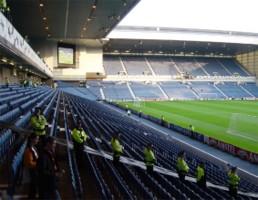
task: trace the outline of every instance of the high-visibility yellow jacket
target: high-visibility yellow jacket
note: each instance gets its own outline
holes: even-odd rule
[[[197,174],[196,178],[197,182],[199,182],[205,174],[204,169],[202,167],[198,166],[197,169]]]
[[[194,131],[195,129],[194,125],[193,127],[192,125],[190,128],[191,131]]]
[[[238,185],[238,181],[239,183],[240,179],[236,173],[232,173],[231,170],[228,174],[228,181],[229,185],[234,186],[232,187],[237,187]]]
[[[111,145],[113,150],[113,154],[115,157],[119,157],[122,153],[123,149],[118,140],[116,139],[112,139],[111,141]]]
[[[7,6],[6,0],[0,0],[0,11],[3,12],[6,10]]]
[[[186,162],[180,157],[177,159],[177,169],[180,171],[188,172],[189,168]]]
[[[5,80],[5,84],[8,85],[9,83],[9,79],[7,77]]]
[[[37,134],[38,135],[45,135],[46,133],[45,128],[46,122],[47,124],[46,118],[42,115],[37,116],[33,115],[31,118],[31,123],[33,130],[33,132]]]
[[[72,132],[72,137],[77,143],[82,144],[84,142],[86,142],[87,138],[87,136],[84,130],[83,129],[81,130],[76,129],[78,128],[74,128]]]
[[[148,150],[146,147],[144,150],[145,160],[146,167],[147,166],[153,166],[156,159],[152,150]]]

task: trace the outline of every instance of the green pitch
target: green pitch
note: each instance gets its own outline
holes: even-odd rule
[[[59,63],[64,64],[73,64],[73,57],[66,54],[62,51],[59,51]]]
[[[232,113],[239,113],[248,115],[252,116],[256,116],[255,121],[256,122],[258,115],[258,101],[246,101],[240,100],[242,101],[162,101],[134,103],[135,102],[119,102],[119,104],[126,105],[130,108],[138,111],[141,109],[143,113],[151,115],[160,119],[161,116],[164,115],[166,121],[170,122],[183,127],[188,128],[191,123],[195,127],[195,131],[203,134],[217,139],[221,141],[229,143],[252,152],[258,153],[258,123],[249,124],[245,122],[239,121],[236,123],[241,123],[241,128],[246,126],[246,134],[242,132],[237,134],[232,133],[228,132],[228,128],[229,128],[232,117]]]

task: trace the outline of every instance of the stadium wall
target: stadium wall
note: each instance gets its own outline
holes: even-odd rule
[[[87,48],[83,46],[80,46],[75,48],[79,51],[77,53],[76,68],[64,68],[66,69],[58,68],[54,68],[54,80],[86,80],[86,74],[89,73],[103,74],[105,73],[103,65],[102,49],[100,48]]]
[[[34,69],[38,70],[41,73],[51,78],[53,75],[52,71],[49,68],[42,60],[36,52],[32,49],[30,45],[19,33],[15,28],[4,15],[0,12],[0,19],[1,23],[0,34],[0,43],[2,47],[2,51],[4,52],[5,51],[14,55],[17,56],[24,61],[24,65],[27,65]]]
[[[236,58],[237,61],[256,77],[257,80],[258,76],[258,49],[257,51],[247,52],[249,53],[237,55]]]
[[[81,45],[75,45],[75,62],[74,66],[59,67],[58,63],[58,59],[57,50],[58,43],[54,41],[50,41],[34,40],[33,43],[34,49],[37,49],[41,57],[44,61],[53,71],[54,76],[54,80],[69,80],[67,81],[76,80],[86,80],[86,73],[91,72],[103,74],[105,73],[103,65],[102,47],[92,47]]]

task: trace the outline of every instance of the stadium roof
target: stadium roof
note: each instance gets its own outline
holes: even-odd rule
[[[206,55],[231,56],[252,51],[257,50],[258,40],[258,27],[256,23],[258,15],[255,9],[258,5],[258,1],[252,0],[194,0],[141,0],[138,4],[119,24],[108,36],[111,42],[105,46],[104,52],[125,53],[154,54],[159,55],[169,54],[184,55]]]
[[[77,44],[94,47],[102,47],[103,43],[100,39],[105,37],[130,10],[137,4],[139,0],[58,0],[6,0],[7,4],[10,9],[10,13],[7,17],[16,29],[26,41],[30,41],[29,44],[31,45],[35,52],[40,53],[36,47],[38,41],[42,44],[46,41],[62,42],[66,43]],[[15,67],[20,66],[20,70],[33,69],[37,73],[41,73],[37,68],[26,61],[23,55],[14,51],[6,45],[5,37],[0,40],[0,62],[11,67],[15,64]],[[14,33],[12,27],[9,26],[10,34]],[[1,20],[3,28],[5,20]],[[4,62],[8,59],[8,63]]]
[[[21,0],[17,1],[11,0],[6,0],[11,9],[12,22],[23,37],[27,37],[32,40],[35,38],[45,39],[60,42],[78,44],[93,47],[103,47],[104,54],[139,54],[162,55],[166,54],[183,55],[191,55],[232,56],[243,53],[253,51],[258,49],[258,28],[255,21],[257,18],[256,6],[257,0],[219,0],[215,1],[211,0],[122,0],[90,0]],[[196,25],[201,22],[201,27]],[[212,27],[216,25],[215,29]]]
[[[256,23],[258,16],[257,10],[258,4],[258,0],[158,0],[141,0],[137,5],[119,24],[119,26],[132,26],[163,27],[183,28],[194,29],[216,30],[241,32],[252,33],[258,33],[258,27]]]
[[[23,37],[27,36],[31,40],[35,38],[47,38],[48,40],[68,42],[76,44],[84,44],[89,45],[94,44],[94,40],[105,38],[108,33],[117,25],[118,21],[122,19],[140,0],[63,0],[7,0],[7,3],[11,10],[12,22],[14,26]]]

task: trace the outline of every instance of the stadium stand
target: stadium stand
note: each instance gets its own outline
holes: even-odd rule
[[[103,91],[104,95],[106,99],[120,99],[129,100],[133,99],[133,98],[128,88],[127,84],[123,83],[111,82],[106,82],[102,84],[104,84]]]
[[[81,87],[75,89],[80,91],[82,96],[88,95],[88,98],[94,99],[125,100],[132,100],[136,98],[144,99],[182,99],[180,100],[189,99],[217,99],[236,98],[253,99],[257,98],[257,87],[254,83],[236,82],[229,81],[221,82],[212,82],[208,80],[204,81],[196,81],[192,80],[182,81],[174,81],[152,82],[133,81],[129,82],[114,82],[102,81],[95,85],[87,84],[86,88]]]
[[[204,99],[222,99],[226,97],[226,96],[222,95],[224,94],[222,93],[214,87],[215,82],[191,82],[191,84],[190,86],[197,95],[198,95],[199,99],[203,98]]]
[[[121,168],[114,167],[110,161],[101,159],[85,153],[88,171],[93,172],[90,176],[96,189],[90,192],[82,169],[78,168],[72,149],[67,147],[59,152],[67,157],[67,161],[62,161],[62,165],[70,175],[65,180],[71,183],[69,189],[65,190],[62,181],[60,190],[62,194],[71,198],[82,199],[90,194],[93,199],[97,197],[107,199],[123,198],[136,199],[140,198],[147,199],[153,198],[162,199],[196,199],[231,198],[225,190],[227,175],[226,171],[212,161],[193,152],[185,147],[181,146],[155,130],[111,110],[95,101],[109,99],[113,100],[154,99],[160,100],[169,99],[197,99],[204,98],[205,94],[214,94],[211,99],[238,98],[257,98],[257,87],[254,83],[229,81],[219,82],[208,81],[181,80],[177,81],[156,82],[128,81],[119,82],[111,81],[87,81],[85,87],[72,86],[66,83],[58,82],[59,89],[55,90],[46,87],[30,88],[25,89],[19,86],[15,86],[8,88],[1,88],[0,120],[12,123],[21,128],[29,128],[29,121],[34,107],[39,106],[43,108],[43,113],[46,117],[50,125],[48,132],[51,136],[62,137],[71,142],[70,127],[74,127],[78,119],[82,120],[85,129],[91,140],[86,144],[95,149],[111,152],[111,148],[109,144],[113,132],[119,130],[122,134],[122,139],[125,150],[124,156],[138,160],[143,161],[142,148],[150,142],[154,143],[156,155],[159,159],[155,165],[176,171],[176,156],[180,150],[186,151],[188,163],[190,167],[189,177],[194,177],[197,164],[201,161],[205,161],[209,181],[224,188],[219,188],[208,187],[207,191],[201,191],[193,182],[189,181],[182,183],[175,177],[167,176],[156,173],[151,176],[141,169],[121,164]],[[1,145],[0,160],[1,166],[10,165],[9,177],[4,177],[0,180],[2,185],[7,185],[9,195],[14,198],[17,193],[23,193],[27,185],[22,184],[20,171],[22,170],[21,159],[27,139],[21,139],[17,133],[7,129],[1,129],[0,141]],[[211,72],[214,64],[219,63],[225,71],[221,70],[220,74],[227,75],[223,72],[237,73],[241,76],[247,76],[239,71],[231,69],[232,65],[227,61],[209,61],[211,71],[200,66],[201,59],[175,59],[147,58],[143,60],[137,58],[136,63],[142,66],[146,66],[154,71],[153,75],[166,74],[170,76],[176,75],[176,71],[184,71],[195,76],[207,75],[206,72]],[[239,185],[240,190],[254,193],[258,191],[257,185],[242,177]],[[253,199],[252,195],[241,193],[239,199]],[[132,64],[129,58],[123,58],[125,63],[130,66]],[[11,162],[7,163],[7,155],[11,158]],[[143,67],[139,71],[148,69]]]
[[[166,97],[162,92],[157,84],[148,84],[135,82],[131,82],[130,86],[135,96],[139,98],[152,99],[157,99],[155,98],[161,99],[165,99]]]
[[[228,59],[222,58],[223,59],[218,59],[216,60],[220,63],[229,71],[235,76],[241,76],[245,77],[246,76],[250,76],[250,74],[245,70],[241,67],[240,66],[237,62],[232,59]]]
[[[231,76],[232,74],[215,59],[211,58],[197,58],[195,59],[210,76]]]
[[[157,131],[134,120],[118,113],[98,102],[87,99],[88,95],[81,96],[77,95],[82,93],[75,87],[69,89],[67,86],[57,90],[48,89],[40,95],[36,102],[30,102],[30,106],[22,117],[13,117],[12,122],[17,120],[16,125],[24,128],[28,127],[31,114],[31,109],[38,104],[44,108],[44,113],[51,124],[49,134],[59,137],[62,132],[59,126],[65,127],[63,136],[66,140],[71,141],[70,131],[69,127],[73,127],[78,119],[83,120],[83,125],[90,139],[87,143],[92,148],[111,152],[110,142],[113,132],[119,130],[122,134],[122,139],[125,150],[125,156],[139,160],[143,160],[142,149],[148,142],[153,142],[155,147],[155,153],[158,158],[157,166],[164,167],[175,171],[176,167],[176,156],[180,150],[185,150],[187,155],[187,161],[191,169],[189,175],[195,177],[195,169],[200,161],[206,161],[208,180],[215,184],[222,185],[227,185],[226,178],[226,172],[214,163],[196,154],[165,136]],[[132,199],[139,198],[147,199],[151,198],[166,199],[180,199],[229,198],[231,197],[223,190],[210,187],[206,192],[201,190],[192,182],[181,183],[177,177],[165,176],[157,173],[151,176],[142,169],[121,164],[121,168],[116,168],[109,161],[92,156],[86,153],[87,169],[92,173],[91,177],[98,192],[94,195],[105,199],[124,198],[128,198]],[[17,134],[13,134],[10,130],[4,129],[1,133],[1,159],[2,163],[6,163],[6,153],[12,149],[19,149],[11,157],[12,172],[9,180],[10,186],[10,195],[15,197],[16,193],[20,192],[22,187],[20,181],[19,171],[21,166],[21,158],[26,140],[19,141]],[[83,198],[91,192],[85,189],[84,182],[90,180],[83,175],[84,171],[78,168],[74,155],[69,147],[64,150],[67,157],[66,165],[69,175],[67,179],[71,184],[69,189],[67,183],[65,187],[67,191],[60,189],[63,195],[71,191],[70,198]],[[252,192],[258,192],[257,186],[250,182],[242,178],[240,182],[240,189]],[[251,199],[253,198],[245,195],[238,195],[243,199],[247,197]]]
[[[239,86],[237,83],[233,82],[223,82],[225,83],[217,84],[216,83],[216,87],[220,89],[228,98],[239,98],[237,99],[246,98],[253,98],[254,96]]]
[[[180,72],[182,72],[186,73],[190,75],[197,76],[203,76],[207,75],[200,64],[193,59],[195,58],[187,58],[173,57],[172,59],[176,66],[179,68]]]
[[[108,15],[103,12],[103,1],[95,0],[91,6],[86,6],[88,17],[79,38],[73,38],[75,29],[69,27],[75,23],[65,23],[65,38],[61,39],[58,26],[53,27],[54,21],[63,18],[61,6],[73,13],[82,5],[82,1],[59,2],[60,16],[47,20],[45,9],[50,13],[57,5],[52,1],[40,1],[39,7],[46,27],[42,30],[44,37],[37,35],[42,29],[28,34],[25,28],[38,28],[39,26],[30,27],[27,20],[19,20],[19,13],[26,13],[29,18],[35,6],[26,6],[25,1],[7,2],[15,11],[12,18],[9,6],[0,13],[1,24],[0,35],[1,52],[0,117],[0,199],[25,199],[28,187],[27,176],[23,164],[23,154],[27,144],[27,136],[31,132],[30,119],[36,107],[40,107],[48,122],[46,129],[47,134],[54,137],[57,142],[56,154],[61,171],[66,174],[58,180],[58,185],[62,199],[185,199],[189,200],[202,199],[233,199],[228,192],[227,170],[224,163],[231,162],[201,150],[195,142],[201,143],[197,136],[201,136],[207,148],[211,149],[204,140],[209,137],[195,132],[194,138],[189,136],[195,131],[164,121],[163,117],[157,118],[148,115],[139,110],[131,110],[132,115],[126,115],[127,106],[120,105],[115,101],[135,101],[155,101],[225,99],[258,100],[257,74],[257,44],[250,44],[245,41],[243,45],[232,43],[232,36],[241,38],[245,35],[237,31],[208,31],[162,27],[133,27],[133,29],[143,29],[158,34],[181,33],[188,34],[193,33],[197,36],[203,33],[213,36],[225,35],[231,39],[230,45],[220,44],[220,42],[167,40],[162,38],[163,46],[146,38],[133,44],[137,40],[124,38],[120,41],[127,41],[128,47],[115,50],[121,43],[116,39],[105,38],[118,23],[141,0],[124,0],[116,4],[105,4],[115,8],[105,10]],[[251,152],[255,156],[246,163],[235,155],[234,159],[247,166],[243,169],[239,168],[239,193],[237,199],[258,199],[257,174],[247,171],[248,167],[257,171],[257,153]],[[84,166],[79,166],[74,153],[71,131],[77,125],[80,120],[88,136],[81,159]],[[120,132],[123,151],[119,165],[112,164],[112,151],[110,140],[115,132]],[[145,167],[143,149],[149,143],[154,144],[154,153],[157,158],[153,174],[148,173]],[[185,181],[180,181],[177,174],[177,155],[182,151],[186,151],[186,161],[190,168]],[[201,190],[195,182],[197,165],[201,162],[205,162],[208,182],[207,190]],[[239,56],[250,72],[234,59]],[[66,21],[70,21],[78,18],[73,15],[66,15]],[[247,33],[249,38],[257,37],[256,33]],[[179,135],[179,137],[173,137],[162,130]],[[63,78],[69,80],[72,84],[59,81]],[[50,87],[44,87],[42,81],[47,81]],[[120,11],[119,15],[109,13],[115,10]],[[30,47],[34,45],[38,48],[37,53]],[[23,81],[29,83],[27,88],[22,86]],[[68,63],[62,63],[62,56],[65,61],[67,56]],[[240,147],[238,154],[245,154]],[[58,49],[52,56],[54,46]],[[146,52],[148,42],[151,48]],[[239,47],[243,47],[244,51],[238,51]],[[217,48],[222,45],[221,53]],[[80,7],[78,14],[83,13]],[[98,15],[99,10],[103,15]],[[193,47],[187,47],[192,43]],[[143,123],[145,119],[149,123]]]
[[[196,99],[197,97],[191,90],[187,84],[180,82],[164,82],[160,83],[161,88],[162,88],[170,99]]]
[[[112,117],[111,116],[106,108],[102,108],[102,106],[93,102],[85,102],[85,100],[82,101],[75,96],[75,105],[81,106],[81,112],[88,116],[83,119],[91,118],[90,124],[97,119],[100,126],[99,125],[97,132],[101,131],[102,133],[101,139],[108,142],[111,137],[112,130],[114,129],[112,125],[116,123],[116,129],[120,130],[123,134],[123,138],[126,142],[124,143],[126,144],[125,149],[128,149],[128,155],[134,155],[134,158],[142,159],[142,156],[137,153],[141,151],[138,147],[146,145],[149,141],[154,142],[156,153],[159,152],[158,155],[161,161],[158,164],[173,168],[170,166],[168,166],[168,163],[174,163],[175,168],[175,158],[169,156],[170,155],[176,155],[182,148],[174,144],[172,145],[169,141],[165,141],[168,143],[166,151],[164,148],[164,140],[158,135],[151,130],[145,127],[141,127],[132,121],[124,119],[119,116],[115,116],[113,112]],[[226,173],[221,171],[221,169],[212,163],[205,160],[211,171],[207,172],[213,174],[210,178],[212,178],[215,183],[222,184],[226,184]],[[199,160],[203,160],[203,158],[198,158],[198,156],[193,154],[185,149],[189,156],[188,161],[195,166]],[[193,194],[185,189],[185,192],[180,193],[188,193],[188,195]],[[148,133],[147,137],[144,136],[143,131]],[[173,150],[170,148],[175,145],[177,147]],[[164,155],[168,156],[166,159],[165,160]],[[106,140],[103,139],[107,136]],[[180,187],[183,191],[181,184]],[[164,154],[164,150],[167,153]],[[192,170],[192,174],[195,172]],[[227,196],[227,193],[223,194]],[[108,135],[104,136],[103,134]],[[100,121],[99,119],[103,119]],[[169,152],[172,150],[173,152]],[[174,162],[170,161],[174,160]],[[166,194],[161,195],[167,195]]]
[[[26,199],[28,185],[26,172],[23,163],[23,153],[28,142],[27,137],[31,132],[30,119],[36,107],[40,107],[48,122],[45,128],[48,135],[53,136],[57,141],[56,153],[61,171],[65,175],[59,179],[58,183],[62,199],[185,199],[189,200],[200,199],[233,199],[228,192],[227,172],[232,160],[243,167],[238,169],[240,178],[238,199],[258,199],[257,165],[258,161],[258,152],[247,152],[239,147],[236,154],[220,140],[213,142],[223,143],[230,150],[215,149],[206,141],[213,138],[176,125],[164,120],[164,114],[160,119],[143,113],[138,101],[207,100],[245,100],[258,100],[257,74],[257,43],[251,41],[258,33],[247,33],[235,31],[204,30],[166,27],[131,27],[139,31],[143,29],[156,35],[164,34],[161,41],[144,38],[144,40],[107,38],[118,22],[128,14],[140,0],[123,0],[119,3],[109,4],[99,0],[91,1],[90,9],[80,8],[84,1],[57,1],[61,12],[51,12],[57,5],[52,1],[40,1],[36,9],[41,11],[45,34],[38,35],[40,26],[36,26],[28,31],[28,24],[35,25],[35,6],[27,4],[26,0],[13,2],[4,0],[0,4],[1,8],[0,17],[1,24],[0,39],[1,48],[0,97],[0,199]],[[80,120],[88,136],[81,159],[84,163],[80,166],[74,152],[71,130],[77,125]],[[53,25],[61,19],[62,8],[71,12],[86,12],[88,17],[80,35],[81,39],[73,40],[78,37],[78,24],[86,19],[72,15],[66,15],[66,22],[75,21],[79,23],[65,23],[65,37],[56,31],[61,27]],[[119,165],[112,164],[112,150],[110,141],[115,132],[121,133],[121,143],[124,148]],[[150,143],[154,144],[154,153],[157,158],[153,174],[147,173],[144,161],[143,149]],[[182,151],[186,152],[186,161],[190,168],[185,182],[180,181],[177,174],[177,155]],[[201,190],[196,183],[196,168],[201,161],[206,163],[208,190]],[[192,39],[201,35],[201,41],[182,41],[178,38],[166,39],[171,30],[176,35],[193,35]],[[132,101],[138,110],[130,110],[131,115],[125,114],[129,107],[115,101]],[[210,40],[205,37],[210,36],[216,38],[225,37],[231,40],[227,43]],[[232,122],[228,129],[238,122],[233,116],[240,116],[241,112],[231,116]],[[227,160],[219,156],[217,152],[236,157]],[[60,17],[47,18],[46,13],[57,13]],[[199,149],[199,145],[205,145],[213,152]],[[125,34],[128,27],[122,26],[119,30]],[[63,78],[69,80],[72,84],[59,81]],[[37,53],[30,47],[37,46]],[[25,20],[19,20],[21,12]],[[237,38],[244,38],[248,40],[238,41]],[[43,86],[45,80],[50,87]],[[127,43],[124,47],[120,41]],[[248,119],[257,117],[250,115]],[[256,141],[256,137],[248,139]],[[243,62],[242,66],[236,59]],[[57,51],[52,50],[57,46]],[[63,63],[63,59],[69,61]],[[184,112],[188,112],[187,107]]]
[[[154,71],[156,75],[169,75],[174,76],[179,75],[179,73],[174,64],[170,59],[170,58],[151,57],[146,57],[146,58]]]
[[[123,56],[121,59],[123,63],[125,68],[128,75],[141,75],[145,73],[146,72],[149,74],[147,75],[152,75],[152,72],[149,66],[148,66],[146,61],[144,57],[137,57],[127,56],[129,57]]]
[[[256,84],[254,83],[247,83],[249,82],[242,84],[239,86],[243,88],[246,90],[250,93],[257,98],[258,98],[258,89]]]
[[[121,62],[119,58],[120,57],[114,56],[104,56],[103,61],[103,66],[105,70],[105,73],[108,75],[117,75],[121,72],[124,72],[124,70],[121,64]]]

